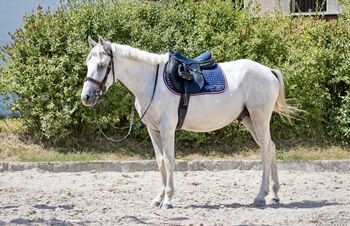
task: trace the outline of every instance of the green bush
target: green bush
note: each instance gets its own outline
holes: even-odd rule
[[[17,111],[29,131],[42,137],[57,142],[69,138],[88,135],[92,137],[99,133],[96,127],[95,120],[99,120],[104,130],[110,130],[109,119],[115,124],[125,124],[128,119],[133,97],[122,84],[114,85],[100,105],[106,106],[96,119],[90,109],[83,107],[80,101],[80,94],[86,72],[85,59],[89,51],[87,40],[88,35],[96,38],[98,34],[107,39],[153,52],[161,53],[171,50],[179,50],[192,57],[205,50],[211,50],[218,62],[247,58],[274,68],[280,68],[285,76],[287,96],[292,104],[308,112],[301,119],[290,122],[274,115],[272,123],[273,138],[281,144],[287,145],[301,138],[305,141],[327,142],[335,140],[345,143],[350,141],[349,126],[350,35],[349,29],[350,17],[347,12],[337,21],[327,22],[321,18],[292,18],[288,16],[278,15],[274,17],[251,18],[241,6],[241,2],[215,1],[171,1],[149,2],[87,0],[83,1],[65,1],[55,13],[39,10],[24,17],[24,27],[16,31],[12,36],[12,44],[4,48],[10,58],[0,70],[3,75],[0,80],[0,90],[4,95],[15,93],[21,97],[13,104],[13,110]],[[241,145],[245,142],[251,143],[247,132],[241,125],[232,124],[219,131],[199,134],[182,132],[178,134],[178,142],[187,147],[196,147],[200,145],[220,144],[229,146]],[[133,134],[134,138],[143,139],[147,136],[146,129],[138,123]]]

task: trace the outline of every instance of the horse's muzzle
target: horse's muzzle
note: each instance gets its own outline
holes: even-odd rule
[[[97,100],[97,96],[93,94],[94,95],[87,94],[83,94],[81,97],[82,104],[89,107],[93,107],[96,104]]]

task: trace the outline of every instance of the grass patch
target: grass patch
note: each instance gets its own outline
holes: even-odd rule
[[[285,149],[277,150],[276,157],[279,160],[333,160],[350,159],[350,149],[345,147],[337,146],[332,146],[312,147],[304,146],[300,145],[289,149]],[[255,160],[259,160],[261,159],[259,150],[257,149],[254,150],[248,149],[243,151],[237,152],[233,152],[229,154],[226,151],[225,154],[218,152],[220,151],[206,152],[206,154],[199,153],[179,156],[181,160],[182,159],[189,160],[214,159],[234,159]]]
[[[8,160],[15,159],[15,161],[34,162],[57,162],[78,161],[82,161],[105,160],[136,160],[143,159],[142,157],[132,156],[127,156],[115,153],[106,153],[84,152],[80,152],[64,153],[57,151],[53,150],[47,151],[39,151],[39,152],[20,150],[15,150],[11,153],[13,158],[9,158]]]
[[[80,138],[69,140],[64,144],[53,144],[48,141],[46,142],[39,139],[35,139],[27,135],[21,126],[19,121],[16,119],[0,119],[0,162],[20,161],[37,162],[42,161],[46,162],[57,161],[74,161],[109,160],[128,160],[149,159],[153,157],[153,151],[151,145],[144,142],[137,143],[131,140],[127,143],[116,143],[108,142],[102,138],[96,138],[90,139],[84,138]]]
[[[350,149],[345,147],[337,146],[315,147],[311,147],[300,146],[287,150],[282,150],[277,152],[277,159],[282,160],[331,160],[350,159]]]
[[[222,152],[218,149],[214,150],[204,150],[206,149],[199,151],[196,153],[187,154],[181,153],[177,154],[177,158],[179,159],[188,160],[194,160],[215,159],[239,159],[252,160],[259,159],[260,155],[258,150],[253,150],[249,149],[242,151],[237,152],[233,151],[229,152],[229,151]]]
[[[20,161],[31,162],[48,162],[57,161],[61,162],[70,161],[114,160],[131,160],[154,159],[154,154],[150,141],[137,142],[132,140],[119,144],[108,142],[102,138],[95,138],[94,140],[82,139],[77,139],[60,146],[42,143],[24,135],[24,131],[17,119],[0,119],[0,162]],[[277,159],[282,160],[328,160],[350,159],[350,149],[339,145],[329,146],[314,146],[300,145],[295,147],[283,148],[277,151]],[[213,159],[260,159],[260,154],[258,149],[251,149],[247,148],[242,151],[231,151],[226,147],[224,151],[217,147],[199,147],[198,150],[186,150],[182,148],[176,151],[176,159],[190,160]]]
[[[19,120],[15,118],[7,119],[9,118],[0,118],[0,134],[4,134],[19,133],[23,132],[23,128],[22,128]]]

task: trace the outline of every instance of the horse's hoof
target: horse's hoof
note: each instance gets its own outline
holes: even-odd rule
[[[173,208],[172,204],[168,203],[164,203],[164,202],[160,204],[159,208],[162,209],[172,209]]]
[[[253,203],[254,206],[257,207],[263,207],[267,204],[266,203],[265,199],[258,199],[256,198]]]
[[[152,201],[151,203],[151,207],[160,207],[161,203],[162,202],[156,201]]]
[[[271,204],[279,204],[280,203],[280,199],[278,197],[274,197],[276,198],[273,198],[270,200]]]

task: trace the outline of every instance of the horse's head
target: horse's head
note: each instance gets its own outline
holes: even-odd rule
[[[89,37],[88,41],[91,49],[86,61],[87,69],[87,74],[85,78],[84,83],[83,89],[81,95],[81,100],[84,105],[92,107],[96,104],[98,97],[105,93],[115,80],[115,75],[113,59],[113,55],[112,48],[110,43],[105,41],[100,37],[98,43]]]

